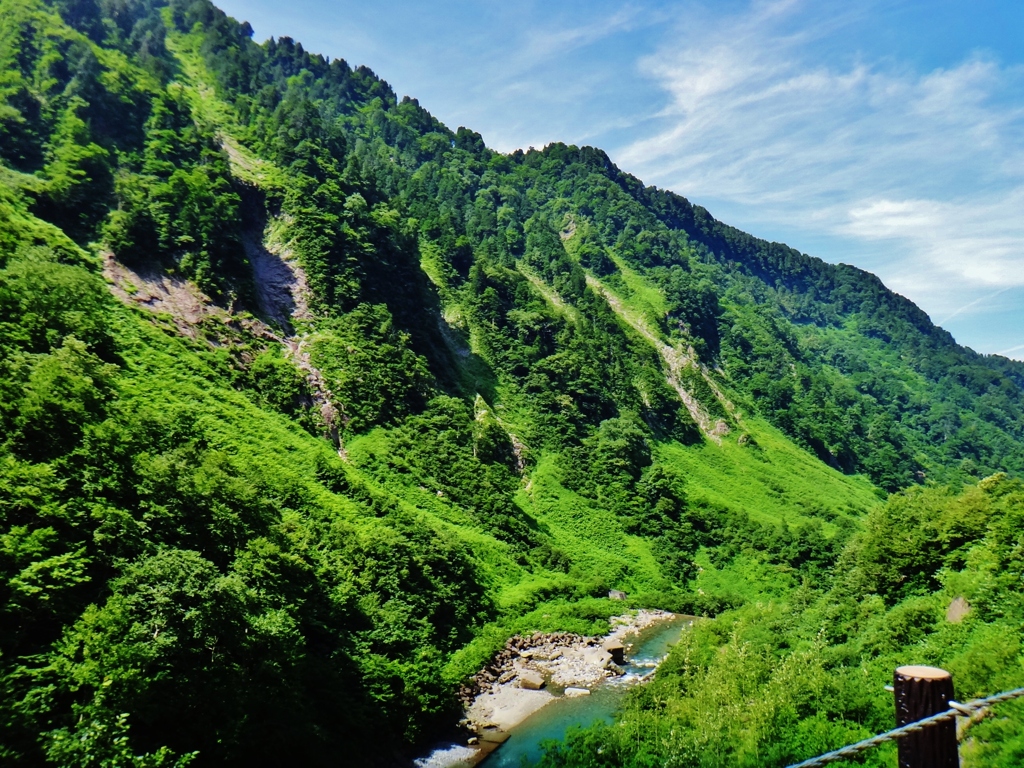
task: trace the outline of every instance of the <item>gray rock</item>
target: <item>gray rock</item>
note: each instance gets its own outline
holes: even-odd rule
[[[947,610],[946,615],[946,620],[951,623],[960,623],[971,610],[971,605],[963,596],[959,596],[952,601]]]
[[[589,689],[577,687],[567,687],[564,692],[565,696],[569,697],[588,696],[592,693]]]
[[[510,736],[508,732],[495,728],[491,729],[487,729],[480,734],[480,738],[482,742],[487,743],[501,744],[508,740]]]
[[[615,664],[620,665],[625,663],[624,653],[625,651],[624,645],[619,641],[614,639],[608,639],[603,645],[604,650],[608,652]]]
[[[533,690],[539,690],[544,686],[545,682],[544,677],[538,672],[531,670],[522,670],[519,674],[519,687],[524,689]]]

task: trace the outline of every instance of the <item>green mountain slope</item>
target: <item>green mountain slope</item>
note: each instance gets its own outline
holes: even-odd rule
[[[627,590],[635,603],[715,614],[760,594],[747,575],[769,573],[783,585],[822,586],[849,536],[888,491],[932,480],[957,483],[994,471],[1021,472],[1023,366],[960,348],[916,308],[863,271],[830,265],[732,230],[676,195],[643,186],[594,149],[558,146],[503,157],[466,128],[453,132],[367,70],[310,54],[289,38],[254,44],[250,31],[205,1],[2,0],[0,20],[0,644],[0,757],[12,764],[334,764],[341,749],[357,764],[388,763],[457,715],[454,691],[512,632],[542,629],[596,630],[620,606],[604,598],[610,588]],[[347,748],[370,729],[393,749],[359,756]]]
[[[952,672],[957,700],[966,701],[1023,686],[1022,664],[1021,515],[1024,510],[1024,484],[997,474],[957,494],[943,488],[911,489],[870,512],[862,531],[845,547],[828,588],[781,587],[766,573],[760,574],[761,598],[698,624],[674,649],[653,682],[632,694],[617,723],[576,731],[564,745],[553,746],[541,762],[542,767],[580,768],[660,765],[761,767],[790,765],[894,728],[893,697],[886,689],[896,667],[909,664],[935,665]],[[1024,752],[1021,738],[1024,707],[1017,701],[997,705],[968,727],[966,719],[958,721],[961,764],[966,768],[1020,765]],[[890,742],[859,756],[859,765],[897,766],[896,747]],[[720,575],[702,576],[697,583],[709,587]]]

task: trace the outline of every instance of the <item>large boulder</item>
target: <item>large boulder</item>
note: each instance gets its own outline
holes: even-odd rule
[[[623,665],[625,662],[624,654],[625,648],[621,641],[614,639],[609,639],[604,642],[603,645],[604,650],[608,652],[616,665]]]
[[[964,596],[959,596],[952,601],[947,610],[946,617],[947,621],[953,623],[961,623],[966,616],[971,610],[971,606]]]
[[[511,734],[503,730],[495,728],[493,728],[482,730],[479,737],[482,743],[502,744],[509,739]]]
[[[542,674],[534,670],[524,669],[519,672],[519,687],[524,689],[533,690],[539,690],[544,686],[545,680]]]
[[[587,664],[600,669],[605,668],[613,659],[612,655],[603,647],[597,646],[584,649],[582,656]]]

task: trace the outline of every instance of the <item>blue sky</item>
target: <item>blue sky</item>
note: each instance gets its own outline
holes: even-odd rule
[[[401,95],[410,95],[452,128],[466,124],[500,152],[558,141],[602,147],[625,170],[704,205],[718,218],[753,234],[789,244],[828,261],[851,263],[876,273],[893,289],[911,298],[961,342],[982,352],[1024,358],[1024,4],[1018,0],[847,2],[796,0],[741,2],[478,1],[348,0],[219,0],[225,11],[254,25],[257,39],[289,34],[314,51],[370,67]]]

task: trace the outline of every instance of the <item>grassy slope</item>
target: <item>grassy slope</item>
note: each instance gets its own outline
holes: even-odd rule
[[[664,584],[647,542],[624,533],[613,515],[560,485],[554,456],[539,455],[517,498],[520,504],[573,560],[578,570],[570,574],[541,570],[527,573],[508,546],[478,529],[461,509],[398,478],[382,487],[359,469],[360,458],[383,437],[372,432],[347,446],[352,462],[346,469],[356,483],[415,511],[423,522],[454,537],[473,556],[503,615],[451,663],[452,676],[468,671],[510,632],[534,629],[600,629],[600,618],[622,606],[603,600],[584,600],[568,605],[563,595],[579,580],[600,582],[641,594],[657,591]],[[122,309],[117,311],[117,334],[125,364],[121,385],[126,402],[158,408],[187,404],[218,441],[217,447],[265,469],[268,478],[300,483],[321,513],[342,516],[358,527],[376,525],[364,507],[325,489],[315,476],[317,458],[331,453],[328,443],[308,435],[285,417],[262,410],[225,384],[216,353],[202,350],[158,327],[158,319],[147,313]],[[688,447],[669,443],[656,447],[661,458],[685,473],[691,499],[746,511],[758,521],[780,522],[821,515],[820,500],[827,496],[836,513],[860,514],[878,500],[868,482],[830,470],[763,422],[748,419],[743,426],[761,448],[737,445],[735,432],[720,445],[709,443]],[[185,39],[170,41],[182,65],[180,80],[198,114],[215,125],[231,151],[233,172],[244,182],[274,186],[279,175],[272,165],[253,156],[240,142],[229,110],[203,82],[202,66]],[[630,309],[648,319],[662,307],[663,297],[637,274],[624,270],[633,300],[625,299]],[[13,229],[45,235],[45,240],[65,239],[14,203],[7,209]],[[451,302],[444,311],[459,314],[461,308]]]
[[[845,475],[823,464],[762,419],[733,412],[751,443],[740,445],[736,434],[729,435],[718,445],[710,441],[691,447],[669,442],[658,447],[660,456],[682,471],[690,481],[691,498],[747,511],[755,520],[766,523],[795,522],[804,517],[823,516],[827,519],[843,513],[858,517],[879,502],[879,498],[873,485],[863,477]],[[659,317],[664,316],[666,304],[663,293],[646,278],[628,267],[621,258],[613,257],[618,269],[612,278],[599,281],[617,297],[627,312],[663,343],[670,344],[657,329]],[[645,338],[634,332],[636,339]]]
[[[689,447],[673,444],[658,446],[661,455],[684,472],[689,479],[691,499],[702,499],[714,504],[746,510],[758,522],[777,524],[784,521],[794,523],[805,517],[823,517],[827,520],[838,514],[860,516],[880,500],[872,484],[861,476],[850,477],[830,468],[795,445],[776,429],[761,419],[744,419],[745,431],[757,442],[757,447],[741,446],[736,440],[724,439],[721,445],[710,443]]]

